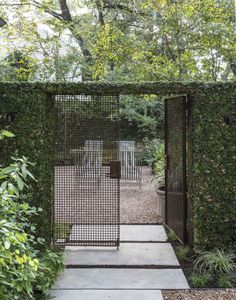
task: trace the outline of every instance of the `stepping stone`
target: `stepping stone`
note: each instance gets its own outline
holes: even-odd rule
[[[66,247],[65,256],[65,264],[69,265],[96,266],[146,266],[150,265],[167,266],[179,266],[179,263],[176,257],[173,249],[170,243],[125,243],[121,244],[119,250],[112,248],[111,249],[101,248],[101,250],[94,250],[90,248],[92,250],[87,250],[87,247]]]
[[[102,241],[108,242],[118,235],[119,225],[73,225],[72,228],[69,238],[69,241],[79,241],[77,240],[84,241],[88,241],[86,242],[93,241],[97,239],[98,239]]]
[[[167,241],[167,236],[164,227],[161,225],[120,225],[120,238],[121,242],[133,241],[142,242],[158,242],[158,241],[162,242]],[[95,237],[100,236],[104,236],[103,240],[108,240],[109,242],[110,237],[105,233],[110,232],[116,232],[117,228],[117,225],[111,226],[113,225],[73,225],[72,230],[70,236],[71,241],[85,238],[84,239],[88,241],[92,241]]]
[[[85,269],[81,268],[79,269],[65,269],[64,272],[58,279],[54,289],[117,289],[188,289],[189,286],[185,277],[181,269],[122,269],[102,268]]]
[[[125,241],[150,242],[167,241],[167,236],[164,227],[161,225],[121,225],[121,242]]]
[[[133,299],[138,300],[163,300],[163,298],[160,290],[52,290],[50,294],[56,298],[53,299],[58,300],[122,300],[129,300]]]

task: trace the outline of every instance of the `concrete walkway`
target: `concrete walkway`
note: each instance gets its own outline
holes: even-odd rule
[[[66,247],[65,252],[65,263],[67,267],[56,283],[54,287],[51,291],[51,295],[57,300],[92,300],[101,299],[144,300],[162,300],[161,289],[188,289],[189,286],[173,250],[171,244],[167,242],[167,237],[163,226],[157,225],[121,225],[121,242],[120,249],[108,248]]]

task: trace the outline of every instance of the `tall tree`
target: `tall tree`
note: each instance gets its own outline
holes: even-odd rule
[[[236,67],[235,60],[236,54],[234,25],[234,1],[222,0],[183,0],[179,1],[161,0],[83,0],[79,1],[65,0],[21,0],[21,7],[13,7],[12,10],[16,18],[13,23],[22,25],[21,31],[14,30],[11,25],[0,30],[8,33],[8,40],[4,39],[5,44],[12,42],[17,44],[24,45],[27,53],[40,52],[44,59],[44,64],[48,71],[57,70],[56,79],[63,79],[70,66],[78,70],[78,65],[81,69],[83,80],[100,79],[105,78],[109,80],[168,80],[172,79],[215,80],[228,80],[236,76]],[[44,25],[48,30],[47,36],[42,36],[40,27]],[[11,38],[18,35],[17,42]],[[73,60],[77,66],[73,66]],[[4,10],[7,16],[8,11]]]

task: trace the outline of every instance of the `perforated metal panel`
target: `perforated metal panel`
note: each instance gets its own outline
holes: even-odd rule
[[[165,208],[166,212],[166,223],[175,233],[181,242],[185,243],[187,239],[187,208],[186,185],[186,97],[175,97],[173,98],[169,98],[165,100],[165,142],[166,164],[166,182],[165,186],[166,206]]]
[[[119,169],[119,162],[114,163],[117,159],[118,122],[119,104],[119,96],[79,95],[56,95],[54,103],[55,118],[54,157],[54,204],[53,241],[55,245],[110,246],[118,246],[119,242],[120,228],[119,230],[120,219],[119,170],[114,170],[114,166]]]

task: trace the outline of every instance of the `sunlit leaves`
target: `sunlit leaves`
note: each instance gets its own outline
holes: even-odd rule
[[[231,63],[236,55],[234,28],[233,1],[199,0],[187,0],[175,1],[165,0],[107,1],[67,1],[73,19],[72,23],[64,22],[50,14],[49,9],[60,15],[59,1],[40,0],[41,6],[25,5],[18,9],[11,8],[12,19],[7,10],[3,11],[10,19],[9,25],[0,32],[2,36],[2,53],[20,48],[22,52],[34,59],[30,67],[31,73],[21,69],[16,71],[17,78],[21,80],[28,78],[64,80],[68,77],[78,79],[81,73],[88,73],[92,71],[94,79],[131,80],[170,80],[174,79],[211,80],[228,80],[233,78]],[[76,37],[78,33],[84,39],[84,45],[92,54],[92,58],[89,63],[83,55]],[[104,26],[99,21],[99,9],[102,14]],[[32,1],[23,0],[26,5]],[[3,76],[8,73],[3,71]]]
[[[14,137],[15,135],[9,131],[5,130],[0,130],[0,140],[2,140],[6,137]]]
[[[13,163],[9,166],[0,168],[0,300],[6,300],[13,299],[17,300],[22,299],[34,299],[33,293],[35,289],[45,291],[50,287],[53,282],[58,271],[63,270],[62,255],[55,253],[53,254],[49,249],[39,262],[39,255],[37,248],[45,242],[40,238],[35,238],[36,228],[32,223],[32,217],[38,214],[41,210],[31,206],[26,202],[28,197],[26,189],[26,181],[30,178],[35,180],[34,177],[28,169],[32,164],[28,161],[26,157],[18,158],[12,157]],[[4,136],[11,137],[14,135],[7,131]],[[47,270],[50,264],[51,269]]]

